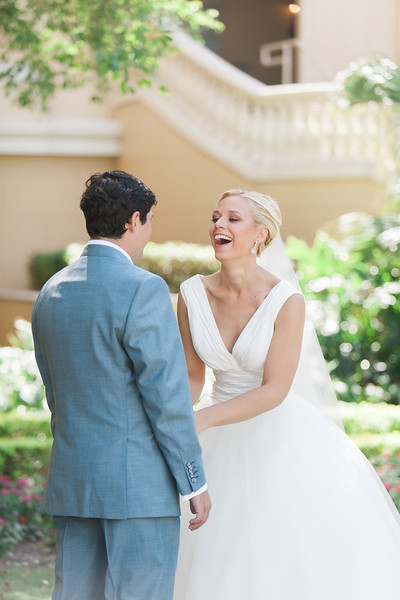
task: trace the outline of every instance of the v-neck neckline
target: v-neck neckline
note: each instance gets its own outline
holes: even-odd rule
[[[211,320],[214,325],[218,337],[223,347],[228,354],[233,357],[234,351],[237,345],[238,344],[247,328],[249,327],[256,316],[260,310],[264,305],[269,298],[271,294],[284,280],[280,280],[275,284],[264,298],[260,304],[242,330],[236,340],[230,352],[222,338],[220,331],[213,312],[211,306],[206,289],[202,281],[203,276],[199,274],[198,276],[200,284],[203,290],[205,297],[207,306],[211,316]]]

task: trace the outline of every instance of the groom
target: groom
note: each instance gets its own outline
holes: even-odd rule
[[[44,513],[53,515],[57,533],[56,579],[53,600],[168,600],[172,599],[179,538],[179,493],[189,500],[194,517],[188,525],[191,530],[197,529],[206,521],[211,507],[194,422],[184,355],[167,287],[162,279],[133,265],[139,259],[151,233],[152,207],[157,203],[153,192],[133,176],[121,171],[94,174],[87,182],[80,204],[91,240],[78,260],[52,277],[41,290],[33,310],[32,321],[36,358],[45,385],[54,439],[47,482],[41,507]]]

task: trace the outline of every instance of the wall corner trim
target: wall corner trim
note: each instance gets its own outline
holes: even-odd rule
[[[51,156],[77,156],[114,157],[119,156],[121,149],[122,128],[120,123],[114,119],[83,118],[56,116],[44,116],[40,118],[6,118],[0,119],[0,155]]]

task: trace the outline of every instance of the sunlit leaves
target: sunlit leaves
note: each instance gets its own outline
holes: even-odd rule
[[[154,79],[159,65],[159,59],[175,50],[171,33],[178,27],[197,37],[205,29],[221,31],[223,27],[215,10],[204,10],[201,2],[194,0],[73,0],[64,3],[57,0],[26,0],[20,3],[13,0],[0,0],[0,36],[3,42],[0,52],[0,77],[7,93],[14,93],[22,106],[29,106],[39,103],[44,110],[58,88],[68,89],[82,85],[89,80],[96,85],[96,97],[100,98],[111,86],[114,81],[119,81],[122,93],[133,92],[138,85],[150,85]]]

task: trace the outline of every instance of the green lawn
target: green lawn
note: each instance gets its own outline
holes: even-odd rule
[[[54,584],[54,568],[46,565],[32,566],[34,567],[16,566],[3,566],[0,570],[0,600],[51,600],[51,597]]]

